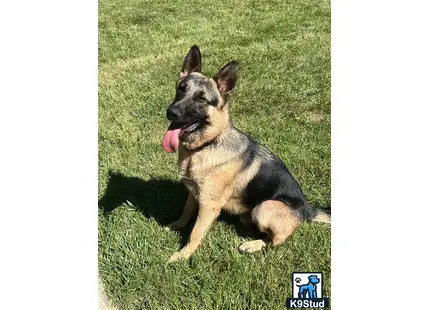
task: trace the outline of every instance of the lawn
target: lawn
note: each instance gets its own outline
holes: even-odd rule
[[[234,216],[223,215],[213,226],[202,245],[189,261],[167,265],[166,260],[187,240],[193,221],[182,232],[165,231],[162,226],[179,217],[186,198],[185,188],[179,183],[176,164],[177,156],[163,151],[161,141],[167,128],[166,109],[174,95],[174,84],[186,53],[193,44],[201,46],[204,74],[213,75],[229,60],[239,60],[241,65],[238,83],[231,100],[231,113],[236,125],[266,146],[281,158],[299,182],[310,203],[316,206],[330,206],[330,2],[325,0],[230,1],[177,1],[99,0],[99,272],[109,297],[123,309],[283,309],[286,297],[291,297],[291,272],[296,271],[320,271],[324,273],[324,292],[330,297],[330,225],[306,222],[279,248],[270,247],[263,253],[241,255],[237,250],[238,245],[254,237],[242,229]]]

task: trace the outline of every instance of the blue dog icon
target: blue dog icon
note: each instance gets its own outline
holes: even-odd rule
[[[300,285],[296,285],[299,287],[299,291],[298,298],[313,298],[317,298],[316,286],[320,281],[316,275],[312,275],[308,277],[309,281],[308,284]]]

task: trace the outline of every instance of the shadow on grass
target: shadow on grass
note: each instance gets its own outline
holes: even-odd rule
[[[129,177],[119,173],[109,171],[109,181],[105,193],[98,203],[104,214],[108,214],[124,203],[130,202],[135,207],[147,218],[152,218],[163,226],[179,218],[182,212],[188,193],[185,187],[181,183],[166,179],[153,179],[146,181],[136,177]],[[222,213],[219,220],[233,226],[238,235],[245,237],[256,234],[255,231],[245,229],[239,221],[237,216]],[[195,221],[195,217],[180,231],[182,246],[187,240]]]

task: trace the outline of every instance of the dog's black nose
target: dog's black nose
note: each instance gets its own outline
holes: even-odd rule
[[[180,116],[181,115],[179,110],[173,107],[169,107],[167,110],[167,119],[171,121],[177,120]]]

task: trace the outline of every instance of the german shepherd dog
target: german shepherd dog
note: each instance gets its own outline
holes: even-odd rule
[[[228,99],[236,83],[239,64],[236,60],[228,63],[211,79],[201,74],[201,54],[198,46],[192,46],[185,58],[176,86],[176,93],[173,103],[167,108],[167,118],[171,123],[162,141],[163,149],[168,152],[178,152],[179,176],[189,192],[181,217],[167,226],[176,230],[186,225],[198,208],[198,215],[187,244],[182,249],[171,256],[168,262],[188,259],[197,249],[216,218],[220,215],[221,210],[240,215],[240,220],[246,225],[254,225],[261,231],[268,234],[266,238],[243,243],[239,248],[240,253],[250,253],[262,250],[269,241],[274,245],[281,245],[303,221],[311,220],[330,223],[330,211],[309,206],[299,185],[280,159],[253,139],[235,127],[229,115]]]

